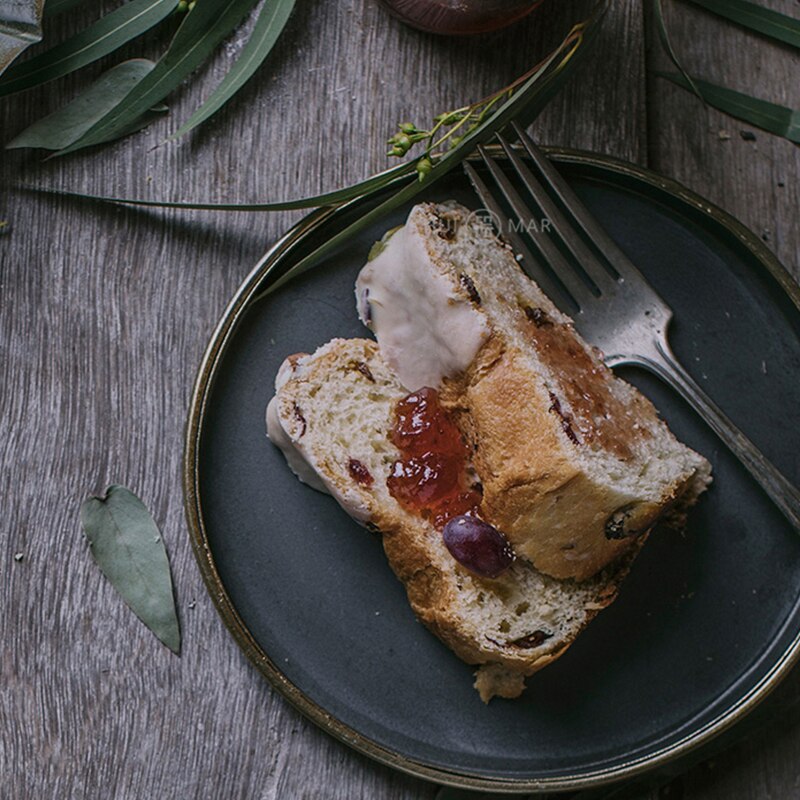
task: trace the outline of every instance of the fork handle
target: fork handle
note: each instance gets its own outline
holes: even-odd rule
[[[796,529],[800,531],[800,491],[777,468],[773,466],[755,446],[730,420],[679,363],[666,342],[656,341],[652,352],[645,356],[637,356],[624,360],[648,369],[675,389],[686,399],[748,470],[752,476]]]

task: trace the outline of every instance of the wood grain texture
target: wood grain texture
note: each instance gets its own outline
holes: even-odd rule
[[[299,196],[344,185],[387,166],[383,142],[403,118],[422,123],[441,111],[487,94],[520,74],[588,8],[589,2],[554,3],[511,30],[468,41],[441,39],[405,29],[371,0],[301,0],[283,38],[255,79],[211,122],[178,143],[164,140],[214,88],[245,39],[241,33],[225,43],[218,57],[170,100],[170,119],[120,143],[44,163],[38,154],[11,152],[0,157],[0,217],[11,229],[0,238],[0,406],[3,514],[0,547],[0,798],[200,798],[432,800],[437,787],[374,764],[317,730],[275,694],[239,651],[216,614],[193,559],[183,517],[180,470],[184,420],[196,369],[209,335],[233,291],[268,245],[301,213],[227,214],[119,209],[10,191],[11,184],[34,183],[91,192],[169,199],[265,200]],[[797,253],[797,154],[759,134],[757,160],[749,158],[753,143],[715,140],[691,98],[662,85],[645,103],[644,19],[639,1],[616,0],[604,24],[603,36],[579,80],[571,82],[534,126],[542,142],[593,149],[659,167],[731,208],[753,226],[767,221],[780,255]],[[115,481],[129,486],[143,498],[161,525],[173,567],[184,638],[183,656],[175,658],[148,633],[116,596],[90,558],[77,521],[80,501]],[[791,797],[800,735],[794,728],[778,741],[748,745],[734,757],[735,784],[708,779],[709,769],[686,776],[685,798],[755,800],[767,784],[776,797]],[[4,141],[55,108],[115,59],[0,105],[0,133]],[[736,57],[735,32],[727,51],[715,37],[693,53],[699,73],[712,77],[716,57]],[[52,23],[48,36],[65,34],[89,20],[93,3]],[[146,36],[125,54],[155,55],[164,42]],[[757,62],[766,73],[787,53],[766,49]],[[667,122],[672,107],[692,116],[694,123]],[[786,201],[774,185],[785,174]],[[732,159],[718,164],[718,147]]]
[[[651,74],[648,86],[648,155],[650,167],[688,185],[741,220],[765,241],[795,276],[800,275],[800,147],[786,140],[760,131],[711,108],[704,108],[697,97]],[[682,64],[691,74],[795,109],[800,108],[800,56],[797,51],[750,33],[686,3],[665,3],[665,14],[673,43]],[[761,4],[799,19],[800,8],[795,0],[761,0]],[[654,70],[675,71],[651,36],[650,65]]]

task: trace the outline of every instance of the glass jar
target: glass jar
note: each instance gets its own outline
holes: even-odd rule
[[[423,31],[442,34],[459,35],[482,33],[499,29],[517,21],[532,12],[543,0],[382,0],[392,13],[404,22]]]

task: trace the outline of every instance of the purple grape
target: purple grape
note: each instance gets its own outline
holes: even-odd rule
[[[448,550],[458,563],[479,576],[491,578],[497,577],[510,567],[515,557],[512,547],[503,534],[489,524],[469,514],[455,517],[448,521],[443,530],[444,543]]]

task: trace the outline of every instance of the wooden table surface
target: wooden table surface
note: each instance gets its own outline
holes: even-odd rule
[[[210,333],[234,290],[264,250],[299,214],[232,214],[122,209],[24,193],[8,188],[22,182],[83,191],[166,199],[250,201],[293,197],[344,185],[386,166],[383,141],[401,119],[424,120],[506,84],[587,9],[587,2],[547,2],[538,14],[512,29],[473,41],[431,37],[404,28],[372,0],[300,0],[284,37],[256,78],[211,122],[180,142],[164,141],[215,84],[243,44],[235,35],[185,89],[171,98],[169,119],[119,143],[46,163],[29,151],[2,154],[0,216],[10,224],[0,239],[0,441],[3,514],[0,531],[0,798],[297,798],[430,800],[439,787],[372,763],[314,727],[275,693],[239,650],[214,610],[192,555],[183,512],[180,469],[185,419],[195,373]],[[540,141],[600,151],[643,164],[679,180],[737,216],[763,238],[795,276],[800,258],[800,149],[784,140],[762,133],[701,106],[691,95],[652,76],[666,64],[642,1],[615,0],[591,60],[535,124]],[[162,527],[173,567],[184,641],[180,659],[164,649],[123,604],[92,561],[79,526],[78,504],[114,481],[130,486],[143,498]],[[667,2],[666,11],[675,46],[692,73],[800,108],[799,59],[788,49],[756,38],[684,4]],[[642,790],[640,797],[697,800],[781,800],[800,796],[800,724],[785,721],[657,790]],[[0,103],[2,141],[59,105],[105,65]],[[90,19],[97,1],[55,23],[48,35],[60,36]],[[162,43],[147,38],[127,51],[130,56],[157,53]],[[774,0],[772,7],[797,16],[795,0]],[[798,694],[800,675],[792,675],[788,692]]]

